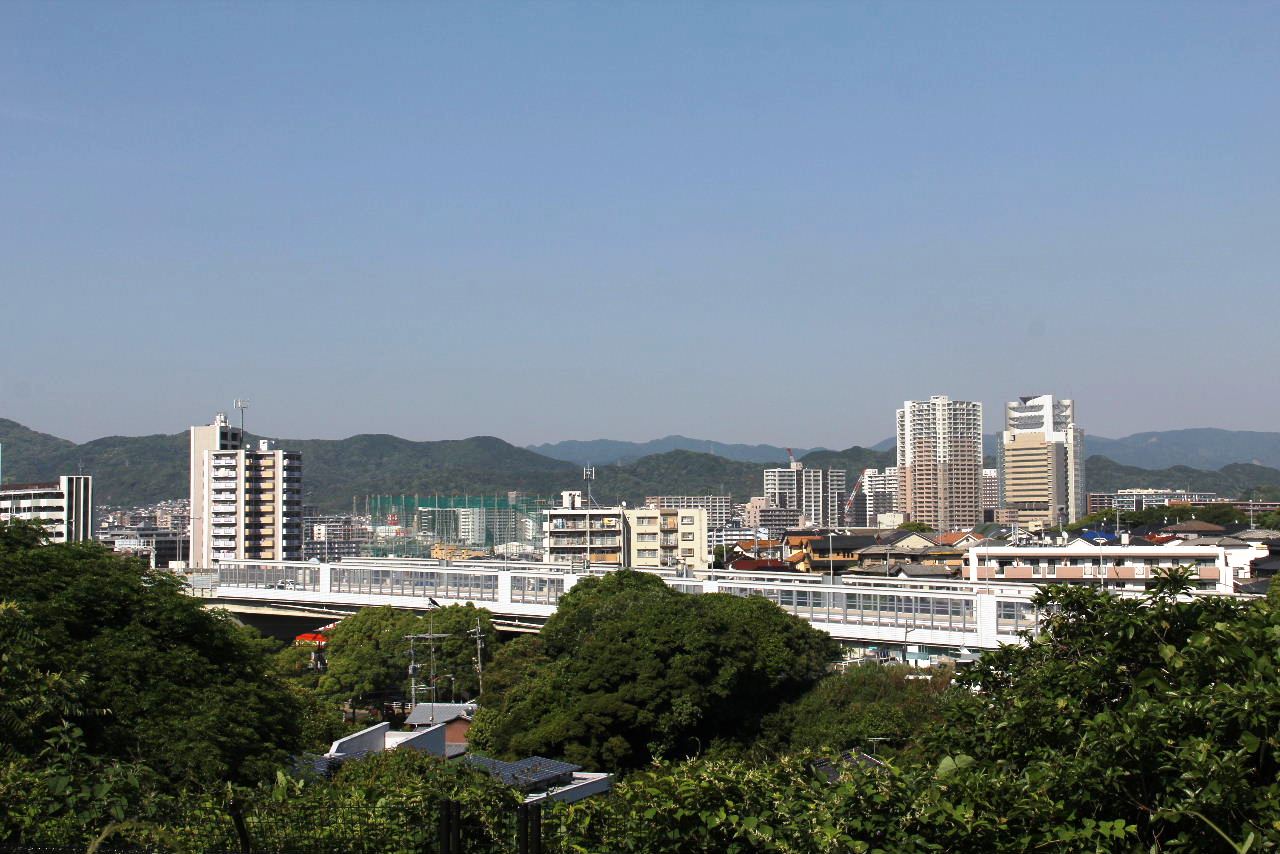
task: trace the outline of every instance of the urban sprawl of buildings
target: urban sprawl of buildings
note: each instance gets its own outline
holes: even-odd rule
[[[349,514],[320,514],[302,502],[302,455],[260,439],[250,445],[224,414],[190,429],[188,498],[130,510],[99,508],[95,525],[92,476],[74,474],[46,483],[6,484],[0,488],[0,519],[39,519],[55,543],[97,538],[119,551],[140,555],[157,567],[204,570],[226,561],[339,561],[358,558],[429,558],[449,562],[493,558],[579,569],[635,568],[693,573],[711,570],[962,579],[973,581],[1023,580],[1143,587],[1161,567],[1190,565],[1204,589],[1224,590],[1256,583],[1277,568],[1280,537],[1275,531],[1232,531],[1179,517],[1178,506],[1230,502],[1213,493],[1131,487],[1111,493],[1088,493],[1084,479],[1085,438],[1072,401],[1039,394],[1006,403],[994,468],[984,466],[982,404],[940,396],[905,402],[896,414],[895,465],[857,472],[851,487],[845,470],[807,466],[801,461],[763,469],[760,494],[737,504],[728,495],[652,495],[635,507],[599,504],[590,495],[591,468],[584,470],[584,489],[566,489],[552,502],[515,492],[494,496],[369,496]],[[1090,514],[1142,510],[1157,506],[1171,508],[1164,525],[1139,531],[1087,531],[1075,537],[1056,532]]]

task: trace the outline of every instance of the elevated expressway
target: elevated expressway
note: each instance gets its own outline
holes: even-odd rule
[[[560,568],[549,564],[493,561],[448,562],[416,559],[348,559],[339,563],[222,561],[215,570],[190,575],[190,592],[214,606],[247,616],[313,617],[324,623],[372,605],[425,611],[437,605],[472,603],[493,613],[499,629],[535,632],[555,610],[558,600],[582,578],[610,571]],[[1028,584],[886,578],[844,577],[834,583],[816,576],[710,571],[691,576],[659,571],[653,573],[673,588],[691,594],[716,593],[765,597],[839,640],[852,650],[874,648],[917,660],[983,650],[1021,641],[1017,632],[1034,627],[1037,617],[1030,600],[1037,588]]]

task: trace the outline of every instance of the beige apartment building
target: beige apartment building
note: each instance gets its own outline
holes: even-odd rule
[[[1000,504],[1008,521],[1033,530],[1064,525],[1081,518],[1085,511],[1083,432],[1076,425],[1073,401],[1057,399],[1050,394],[1023,398],[1006,404],[1005,423],[1000,446]]]
[[[255,449],[242,448],[243,432],[227,423],[225,414],[219,413],[211,425],[191,427],[190,452],[192,527],[191,553],[194,567],[212,567],[218,559],[302,560],[302,455],[273,448],[268,440],[261,440]]]
[[[636,568],[671,568],[680,567],[700,570],[708,568],[708,525],[707,510],[700,508],[637,508],[624,510],[629,537],[629,566]]]
[[[907,401],[897,412],[897,431],[898,509],[908,515],[911,521],[922,523],[942,532],[973,527],[982,521],[981,481],[983,451],[982,444],[982,404],[977,402],[955,401],[941,395],[922,401]]]

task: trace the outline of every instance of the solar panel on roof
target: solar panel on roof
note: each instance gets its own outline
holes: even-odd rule
[[[473,754],[468,757],[467,761],[484,769],[507,785],[523,789],[532,789],[555,781],[560,778],[580,770],[581,766],[537,756],[527,758],[512,762],[507,762]]]

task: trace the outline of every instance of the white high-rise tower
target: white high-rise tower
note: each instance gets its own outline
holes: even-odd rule
[[[999,447],[1000,469],[1000,506],[1007,511],[1015,511],[1017,524],[1031,528],[1054,527],[1074,522],[1085,514],[1084,457],[1084,434],[1076,423],[1073,400],[1056,399],[1052,394],[1020,398],[1006,405],[1004,429]]]

